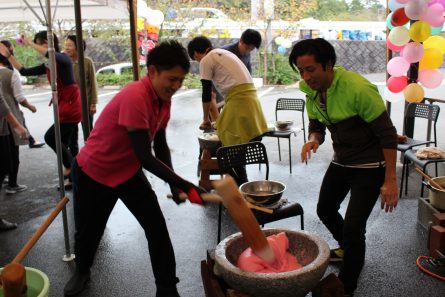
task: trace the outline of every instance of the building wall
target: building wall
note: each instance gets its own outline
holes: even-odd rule
[[[360,41],[338,40],[329,40],[336,50],[337,56],[337,64],[343,66],[347,69],[363,74],[372,73],[381,73],[386,71],[386,45],[385,41]],[[96,65],[96,69],[112,64],[131,61],[131,53],[130,46],[117,41],[112,42],[94,39],[86,41],[88,43],[86,54],[94,60]],[[218,47],[237,40],[238,39],[211,39],[215,47]],[[255,70],[258,66],[259,60],[257,55],[252,55],[252,65]],[[193,63],[192,68],[192,72],[197,72],[197,64]],[[189,39],[180,39],[185,47]],[[285,55],[288,55],[291,49],[288,49]]]

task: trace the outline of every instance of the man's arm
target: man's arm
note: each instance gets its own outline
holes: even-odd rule
[[[203,121],[200,126],[200,129],[204,130],[207,129],[211,128],[210,115],[211,104],[212,94],[212,81],[210,80],[201,79],[202,89],[202,97],[203,117]]]
[[[133,144],[135,152],[143,167],[144,168],[169,184],[172,191],[176,188],[181,190],[188,195],[188,199],[193,203],[203,204],[203,200],[200,195],[204,191],[178,176],[169,166],[153,156],[150,145],[149,132],[146,130],[142,130],[128,129],[129,136]],[[161,142],[154,146],[160,146],[155,149],[157,155],[159,152],[161,155],[166,152],[161,152],[158,150],[167,149],[162,147],[162,139],[156,140]],[[175,192],[174,195],[175,202],[180,203],[179,199],[175,199]],[[165,154],[163,158],[169,158]],[[169,152],[168,156],[170,156]]]
[[[383,113],[370,123],[370,127],[379,139],[383,152],[386,164],[385,173],[385,179],[381,189],[381,208],[390,213],[397,206],[398,200],[398,189],[396,179],[397,142],[397,133],[387,112],[385,110]]]
[[[311,156],[311,151],[315,154],[319,146],[324,142],[325,138],[325,136],[326,126],[322,124],[322,123],[318,121],[313,119],[309,119],[309,133],[308,140],[303,146],[301,152],[301,161],[303,162],[307,162],[308,158],[309,160]]]

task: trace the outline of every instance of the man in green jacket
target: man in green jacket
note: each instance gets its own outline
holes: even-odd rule
[[[303,80],[300,84],[300,88],[306,95],[306,104],[309,121],[309,141],[302,147],[301,160],[306,161],[310,158],[311,152],[315,153],[324,140],[326,128],[330,131],[333,144],[334,154],[333,159],[324,177],[320,191],[317,209],[318,216],[338,242],[339,247],[331,251],[331,261],[343,261],[339,276],[344,285],[345,296],[352,296],[357,286],[358,278],[364,264],[366,244],[365,237],[367,220],[380,194],[381,197],[381,208],[391,213],[398,203],[398,193],[395,168],[397,151],[397,134],[376,86],[358,74],[348,71],[341,67],[335,67],[336,55],[333,46],[322,38],[299,41],[293,48],[289,58],[291,67],[298,70]],[[340,205],[346,197],[350,191],[350,198],[344,218],[339,212]]]

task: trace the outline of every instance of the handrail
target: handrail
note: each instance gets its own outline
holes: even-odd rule
[[[433,104],[435,102],[441,103],[445,103],[445,99],[428,98],[425,98],[423,99],[427,101],[431,104]]]

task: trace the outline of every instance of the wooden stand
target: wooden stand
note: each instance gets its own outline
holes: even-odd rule
[[[212,181],[214,181],[210,179],[210,175],[214,174],[218,174],[219,176],[219,169],[218,162],[216,158],[217,157],[212,157],[210,150],[204,149],[201,156],[198,167],[200,179],[199,180],[199,185],[208,191],[213,190]]]

